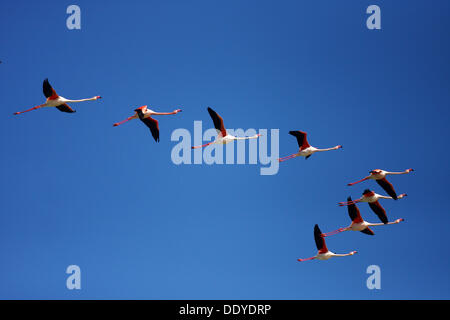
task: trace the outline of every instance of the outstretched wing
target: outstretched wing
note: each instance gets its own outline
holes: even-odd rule
[[[156,142],[159,142],[159,128],[158,121],[150,117],[146,118],[141,119],[141,120],[150,130],[152,135]]]
[[[393,198],[393,199],[398,200],[397,195],[393,186],[386,178],[381,179],[375,181]]]
[[[300,150],[303,150],[309,147],[311,147],[310,146],[307,140],[307,134],[306,132],[298,131],[289,131],[289,133],[297,138],[297,140]]]
[[[142,108],[139,108],[134,111],[136,111],[138,115],[140,120],[150,129],[152,135],[156,142],[159,142],[159,128],[158,121],[150,117],[145,118],[144,115]]]
[[[207,109],[213,121],[215,127],[218,132],[219,133],[223,136],[221,137],[225,137],[227,134],[226,130],[224,126],[223,120],[215,111],[208,107]]]
[[[62,112],[72,113],[76,112],[76,111],[72,109],[69,105],[65,104],[60,105],[55,107]]]
[[[384,224],[386,224],[388,223],[388,219],[385,210],[378,201],[376,201],[368,204],[373,211],[379,218]]]
[[[366,229],[360,231],[363,233],[369,235],[374,235],[374,233],[370,228],[366,228]]]
[[[50,84],[48,80],[49,79],[45,79],[43,83],[43,93],[46,98],[55,97],[59,96],[57,94]]]
[[[363,220],[360,214],[360,212],[356,204],[353,203],[347,206],[350,219],[355,223],[359,223],[363,222]],[[348,196],[347,201],[352,201],[352,198]]]
[[[322,235],[322,233],[318,225],[316,224],[314,228],[314,239],[315,237],[316,246],[320,253],[323,253],[328,252],[325,241]]]

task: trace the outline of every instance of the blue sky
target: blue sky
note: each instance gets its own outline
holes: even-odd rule
[[[353,1],[78,1],[2,2],[0,7],[1,149],[0,253],[0,299],[450,299],[447,210],[449,115],[450,2],[446,1]],[[193,121],[202,119],[204,128],[212,127],[207,106],[221,114],[229,128],[280,128],[280,155],[289,155],[297,150],[296,140],[288,134],[288,130],[307,130],[311,144],[320,148],[343,144],[345,149],[284,162],[276,176],[260,176],[260,165],[173,165],[169,154],[176,143],[169,140],[171,132],[179,127],[193,131]],[[299,263],[295,259],[316,254],[312,228],[317,222],[325,233],[350,223],[346,210],[336,205],[349,195],[357,198],[366,187],[384,193],[373,180],[350,188],[345,184],[359,179],[375,168],[398,171],[414,167],[414,174],[389,178],[399,193],[409,193],[405,200],[382,202],[390,219],[406,218],[403,224],[374,228],[374,237],[350,231],[327,239],[328,249],[337,252],[359,251],[354,257]],[[42,82],[46,77],[64,97],[75,99],[101,95],[102,101],[73,104],[78,113],[68,115],[50,108],[12,117],[12,113],[43,103]],[[157,145],[144,125],[136,120],[114,129],[112,124],[129,116],[134,108],[146,104],[157,111],[171,111],[181,106],[183,113],[160,119],[161,142]],[[81,266],[82,290],[66,290],[66,267],[72,264]],[[381,7],[382,30],[367,30],[365,9],[373,3]],[[66,7],[73,3],[81,7],[81,30],[66,29]],[[381,290],[366,289],[366,268],[373,263],[381,267]],[[365,220],[379,222],[366,204],[359,206]]]

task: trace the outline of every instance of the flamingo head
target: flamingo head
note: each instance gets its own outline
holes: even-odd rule
[[[96,100],[101,99],[103,98],[100,96],[96,96],[95,98]]]

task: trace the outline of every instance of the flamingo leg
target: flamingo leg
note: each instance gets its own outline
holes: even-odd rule
[[[15,112],[14,115],[17,115],[27,112],[43,107],[45,105],[40,105],[36,106],[32,108],[28,109],[24,111],[19,112]]]
[[[346,229],[344,228],[339,228],[339,229],[326,233],[321,234],[325,237],[331,236],[337,234],[341,232],[346,231]]]
[[[293,158],[297,156],[297,154],[293,154],[291,155],[279,158],[279,160],[278,158],[279,162],[282,162]]]
[[[126,119],[120,122],[112,124],[114,125],[112,126],[117,126],[122,124],[128,121],[133,119],[134,117],[135,116],[130,116],[132,117],[129,117]]]
[[[347,184],[347,186],[351,186],[366,180],[369,178],[365,177],[367,178],[364,178],[358,181],[351,183]]]
[[[301,262],[315,259],[317,257],[311,257],[309,258],[301,259],[297,259],[297,261]]]
[[[354,201],[340,202],[337,204],[340,206],[346,206],[358,203],[360,201],[356,200],[352,200]]]
[[[205,147],[213,143],[214,142],[211,142],[203,145],[197,146],[192,146],[191,149],[195,149]]]

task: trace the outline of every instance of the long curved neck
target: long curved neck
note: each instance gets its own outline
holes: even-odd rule
[[[406,174],[410,172],[410,170],[406,170],[402,172],[387,172],[384,174],[389,175],[395,175]]]
[[[333,254],[334,257],[342,257],[354,255],[353,254],[351,251],[350,253],[344,254]]]
[[[97,100],[97,97],[93,97],[91,98],[84,99],[74,100],[66,99],[66,102],[71,103],[76,103],[80,102],[89,101]]]
[[[155,112],[151,114],[153,115],[170,115],[177,114],[177,112],[173,111],[175,112]]]
[[[382,226],[386,224],[383,223],[367,223],[368,226]],[[393,224],[392,222],[388,222],[387,224]]]
[[[385,224],[383,223],[368,223],[368,226],[379,226],[388,225],[397,224],[404,220],[402,219],[398,219],[395,221],[389,222]]]
[[[235,140],[242,140],[255,139],[259,137],[259,135],[253,135],[255,136],[245,137],[235,137]]]
[[[318,152],[329,151],[338,149],[338,146],[334,146],[336,147],[321,149],[317,149],[314,151]]]

